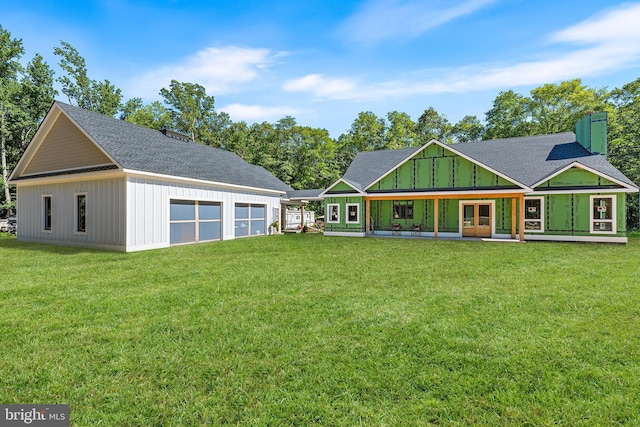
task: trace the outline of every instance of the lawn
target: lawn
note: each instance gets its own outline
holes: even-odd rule
[[[71,406],[71,424],[116,426],[271,425],[640,425],[640,237],[631,238],[628,245],[541,243],[505,243],[384,239],[350,239],[298,234],[247,239],[126,254],[18,243],[14,238],[0,238],[0,403],[65,403]]]

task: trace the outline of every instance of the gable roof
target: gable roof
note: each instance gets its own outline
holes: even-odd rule
[[[413,147],[391,150],[385,150],[358,152],[342,178],[356,189],[363,191],[379,178],[408,158],[412,156],[419,151],[422,147]]]
[[[58,109],[64,114],[124,171],[135,172],[144,172],[166,176],[172,176],[260,189],[272,190],[285,193],[292,188],[260,166],[251,165],[234,153],[194,142],[187,142],[168,137],[161,132],[56,101],[49,112]]]
[[[633,188],[639,188],[600,154],[592,155],[578,143],[573,132],[557,134],[489,140],[445,145],[456,152],[513,180],[532,188],[558,172],[573,164],[582,165],[595,172]],[[358,186],[360,190],[364,190],[390,171],[425,147],[365,152],[358,153],[344,175],[344,179]]]
[[[531,187],[537,185],[559,171],[574,163],[583,165],[603,175],[630,186],[637,188],[635,184],[611,164],[601,154],[591,154],[576,141],[576,135],[572,132],[547,135],[489,140],[470,143],[455,144],[456,149],[465,154]]]

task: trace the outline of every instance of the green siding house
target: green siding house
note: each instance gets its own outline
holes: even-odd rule
[[[583,118],[576,126],[576,132],[513,138],[449,145],[433,140],[421,147],[358,153],[344,175],[322,193],[325,206],[325,236],[353,236],[386,235],[453,238],[471,237],[500,239],[611,242],[623,243],[627,242],[625,193],[637,192],[640,188],[607,161],[607,113],[593,113]]]

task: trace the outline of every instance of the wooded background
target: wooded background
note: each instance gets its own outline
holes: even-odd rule
[[[6,184],[9,174],[20,158],[54,100],[59,94],[55,83],[70,104],[154,129],[169,128],[189,135],[194,141],[234,152],[250,163],[262,166],[295,189],[325,188],[341,177],[357,152],[419,146],[433,139],[446,143],[464,143],[472,141],[573,131],[577,121],[590,111],[606,111],[608,115],[609,161],[634,182],[640,183],[640,78],[614,89],[586,87],[580,79],[542,85],[524,95],[511,90],[500,92],[483,118],[467,115],[454,125],[432,106],[425,106],[424,112],[415,121],[405,112],[392,111],[381,117],[369,111],[360,112],[348,130],[337,138],[332,138],[327,130],[298,125],[294,117],[286,116],[274,123],[263,122],[250,125],[243,121],[233,122],[227,113],[215,111],[215,99],[200,84],[173,80],[168,88],[158,88],[163,101],[146,104],[139,98],[123,100],[122,91],[108,80],[96,81],[89,77],[85,60],[74,47],[63,41],[54,50],[64,74],[57,76],[39,53],[24,65],[24,49],[21,41],[0,25],[0,151],[2,170],[0,185],[0,219],[15,210],[15,188]],[[639,229],[638,193],[627,195],[627,225],[630,230]]]

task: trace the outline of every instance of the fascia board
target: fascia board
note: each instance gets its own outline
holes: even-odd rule
[[[90,135],[71,117],[54,101],[53,105],[40,126],[29,145],[10,176],[9,181],[20,175],[28,166],[31,161],[48,135],[50,131],[61,115],[63,115],[81,131],[111,162],[117,166],[120,171],[124,168],[107,152],[103,148],[100,144],[96,142],[94,138]]]
[[[286,191],[275,190],[255,187],[232,184],[205,180],[200,179],[161,174],[129,169],[122,169],[129,177],[152,178],[167,181],[180,182],[184,183],[185,182],[202,185],[202,184],[220,188],[224,188],[233,190],[244,191],[257,192],[276,195],[286,195]]]
[[[483,190],[482,189],[469,191],[450,191],[414,192],[404,192],[400,193],[391,191],[390,192],[372,193],[368,193],[365,197],[371,200],[382,197],[386,198],[393,197],[398,199],[419,198],[423,198],[436,197],[440,198],[445,197],[454,198],[469,195],[475,196],[478,195],[497,195],[506,194],[515,195],[530,194],[533,190],[528,188],[526,189],[505,189]]]
[[[361,190],[357,188],[354,184],[343,178],[340,178],[332,184],[329,187],[319,194],[318,198],[323,198],[327,196],[329,191],[334,187],[340,183],[343,183],[354,189],[359,195],[363,195],[366,193]],[[334,194],[329,195],[334,197]]]
[[[531,193],[524,194],[527,196],[543,195],[564,194],[591,194],[598,193],[602,194],[617,193],[636,193],[639,191],[636,189],[623,188],[601,189],[592,187],[588,187],[590,188],[575,190],[560,190],[556,191],[552,190],[543,190],[541,191],[535,190]]]
[[[380,177],[367,187],[364,189],[367,190],[387,176],[395,170],[415,156],[417,152],[421,151],[434,144],[452,152],[461,157],[487,170],[520,187],[524,190],[529,190],[530,187],[486,165],[481,162],[462,153],[457,150],[450,145],[444,144],[439,141],[432,139],[431,141],[419,148],[410,155]]]
[[[86,132],[84,128],[81,126],[70,116],[60,107],[61,112],[92,142],[95,146],[121,170],[123,170],[122,165],[113,158],[91,135]]]
[[[531,187],[535,189],[536,187],[549,180],[553,178],[574,167],[585,170],[596,175],[609,180],[627,189],[631,192],[635,192],[639,190],[638,187],[632,186],[610,176],[585,165],[577,161],[575,161],[564,167],[549,175],[533,185]]]
[[[41,123],[28,146],[11,173],[8,180],[10,183],[16,177],[20,175],[22,171],[26,169],[30,162],[61,113],[60,107],[54,102],[50,108],[42,123]]]

